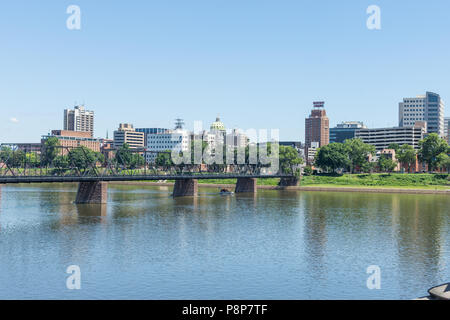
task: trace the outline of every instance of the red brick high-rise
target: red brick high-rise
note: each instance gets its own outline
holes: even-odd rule
[[[320,147],[324,146],[329,144],[329,120],[326,114],[324,107],[324,102],[313,102],[313,109],[309,117],[305,119],[305,147],[310,148],[312,142],[318,142]]]

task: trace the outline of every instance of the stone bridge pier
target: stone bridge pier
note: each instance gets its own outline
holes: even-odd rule
[[[235,189],[235,193],[256,193],[257,191],[257,179],[255,178],[238,178],[237,181]]]
[[[99,181],[94,181],[90,182],[79,182],[78,190],[75,202],[77,204],[103,204],[107,203],[107,195],[108,183]]]
[[[198,180],[196,179],[179,179],[181,180],[176,180],[175,183],[173,191],[173,197],[193,196],[197,196],[198,194]]]

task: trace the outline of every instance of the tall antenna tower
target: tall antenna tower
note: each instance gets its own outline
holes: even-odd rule
[[[175,119],[175,129],[183,129],[184,124],[185,124],[183,120],[184,119],[177,118],[179,119]]]

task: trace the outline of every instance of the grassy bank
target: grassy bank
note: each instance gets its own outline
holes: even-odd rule
[[[402,188],[435,189],[450,189],[450,175],[444,174],[397,174],[347,174],[340,176],[323,175],[303,176],[299,186],[330,187],[362,187],[381,188],[385,187]],[[214,184],[232,184],[236,183],[236,179],[215,179],[213,180],[199,180],[199,183]],[[269,179],[258,179],[258,185],[276,186],[280,179],[267,178]]]

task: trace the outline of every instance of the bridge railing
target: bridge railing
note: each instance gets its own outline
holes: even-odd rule
[[[188,164],[174,165],[170,162],[157,164],[146,161],[148,150],[130,150],[126,152],[119,150],[110,150],[106,153],[95,152],[85,147],[52,146],[38,151],[33,151],[5,148],[0,148],[0,176],[13,177],[39,176],[44,177],[94,177],[117,176],[153,176],[198,175],[202,174],[215,175],[259,175],[263,174],[276,175],[282,175],[283,171],[275,172],[267,172],[267,165],[231,164],[227,165],[219,164],[208,165],[202,164]]]

